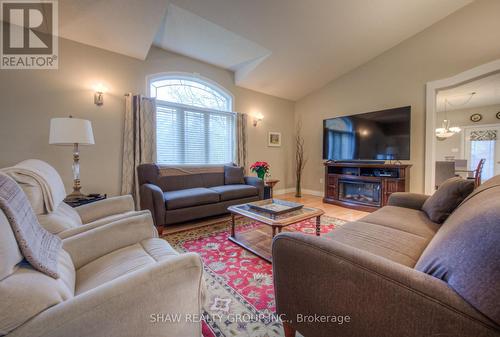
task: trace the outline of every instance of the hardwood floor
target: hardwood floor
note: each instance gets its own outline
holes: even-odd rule
[[[327,216],[339,218],[343,220],[350,221],[354,221],[359,219],[370,213],[351,209],[335,205],[323,203],[322,198],[318,196],[308,195],[304,195],[300,198],[296,198],[293,193],[281,194],[283,195],[276,196],[276,198],[304,204],[305,206],[322,209]]]
[[[317,196],[305,195],[300,198],[296,198],[292,192],[291,194],[280,195],[276,198],[300,203],[308,207],[318,208],[323,210],[326,216],[334,217],[349,221],[356,220],[369,213],[323,203],[322,198]],[[249,231],[236,232],[236,237],[239,242],[245,246],[249,247],[260,255],[271,261],[272,259],[272,241],[271,226],[263,225]],[[286,226],[283,231],[287,231]]]
[[[284,194],[275,196],[277,198],[290,201],[297,202],[309,207],[318,208],[323,210],[327,216],[334,217],[348,221],[354,221],[368,214],[366,212],[345,208],[340,206],[323,203],[322,198],[318,196],[308,195],[304,195],[300,198],[296,198],[293,193]],[[176,225],[168,226],[163,230],[163,234],[166,235],[182,231],[184,231],[212,224],[225,220],[229,220],[230,216],[224,215],[226,216],[216,217]]]

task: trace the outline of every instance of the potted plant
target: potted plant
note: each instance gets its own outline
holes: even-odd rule
[[[270,168],[269,164],[266,162],[254,162],[256,163],[252,164],[250,168],[252,172],[256,173],[259,178],[263,180],[268,172],[269,172]]]

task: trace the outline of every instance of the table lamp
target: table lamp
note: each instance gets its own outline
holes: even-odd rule
[[[81,193],[79,158],[79,145],[94,145],[94,140],[91,121],[70,117],[68,118],[52,118],[50,124],[50,129],[49,144],[54,145],[73,145],[73,159],[74,161],[72,166],[74,183],[73,186],[73,192],[68,195],[66,199],[78,199],[86,196]]]

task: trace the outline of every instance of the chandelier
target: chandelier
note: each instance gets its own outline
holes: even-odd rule
[[[441,141],[442,141],[451,137],[456,134],[461,132],[461,128],[459,127],[450,127],[450,120],[447,119],[447,105],[449,104],[452,106],[457,106],[456,104],[453,104],[449,102],[447,98],[445,98],[444,105],[444,112],[445,118],[442,123],[442,125],[440,128],[436,128],[435,131],[436,138]],[[476,93],[477,92],[472,92],[467,100],[458,106],[461,106],[465,105],[470,102],[472,98]]]
[[[461,127],[450,127],[450,121],[448,120],[443,120],[442,127],[440,128],[436,128],[435,132],[436,134],[437,139],[442,141],[453,136],[461,131]]]

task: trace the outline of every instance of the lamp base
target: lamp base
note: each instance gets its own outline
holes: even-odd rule
[[[75,191],[75,189],[72,193],[66,196],[65,201],[69,201],[82,199],[87,197],[87,196],[79,191]]]

